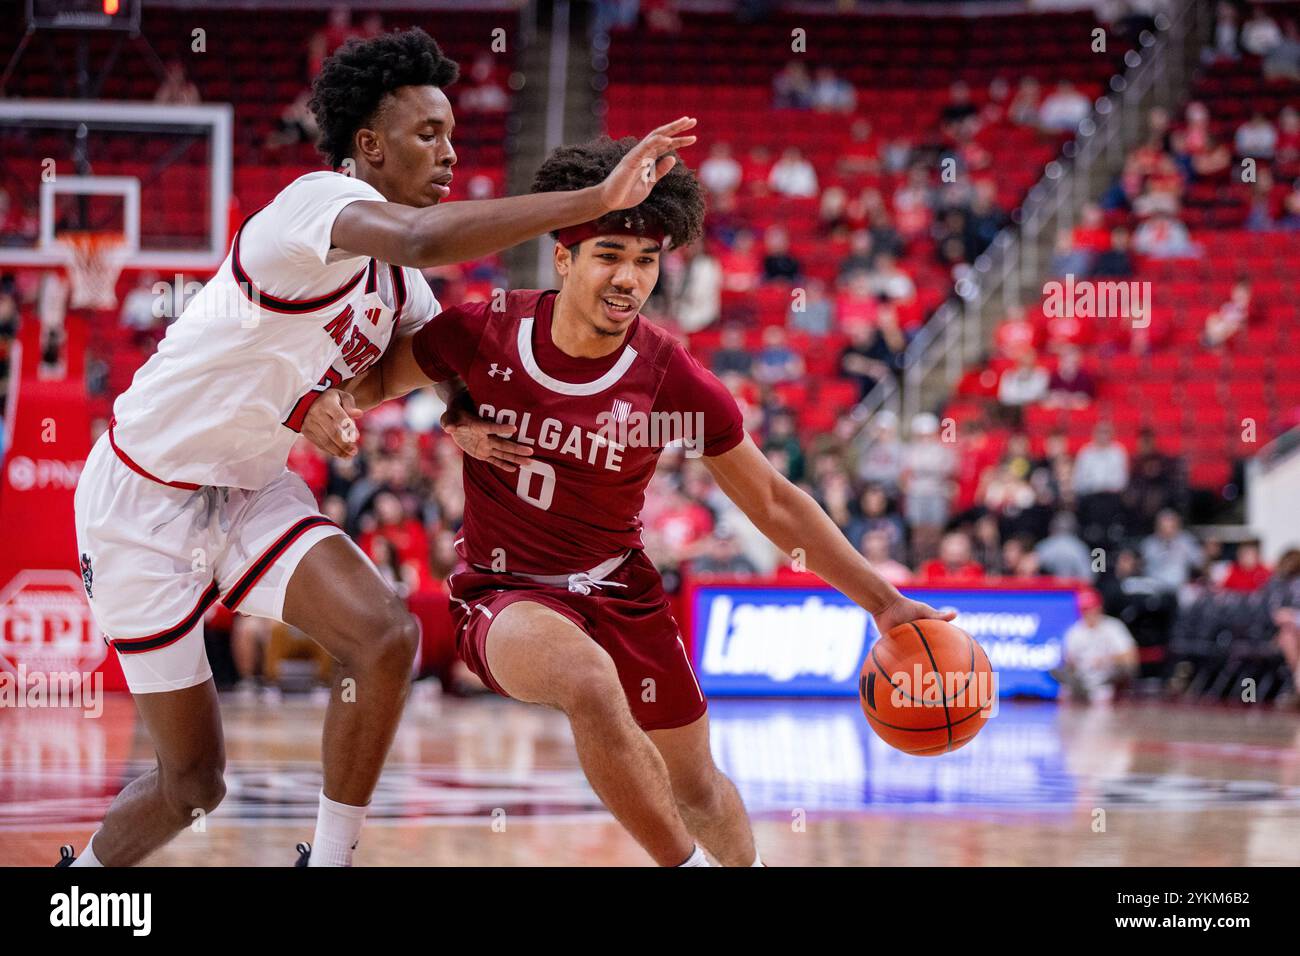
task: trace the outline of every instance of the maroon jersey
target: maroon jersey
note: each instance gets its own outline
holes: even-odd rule
[[[514,440],[533,446],[531,462],[513,474],[468,456],[464,461],[465,507],[461,555],[472,564],[495,570],[549,575],[583,572],[614,556],[641,547],[641,512],[646,488],[664,446],[677,440],[707,456],[719,455],[735,447],[744,437],[740,410],[724,386],[669,335],[641,316],[634,319],[621,349],[600,359],[576,358],[562,353],[550,337],[555,290],[509,292],[504,311],[492,311],[489,303],[470,303],[442,311],[416,334],[412,350],[421,367],[434,382],[460,375],[482,417],[517,426]]]

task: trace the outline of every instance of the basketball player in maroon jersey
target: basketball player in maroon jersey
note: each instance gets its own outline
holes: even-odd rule
[[[581,764],[592,786],[615,816],[660,865],[708,865],[700,844],[725,865],[760,865],[749,823],[736,787],[713,765],[705,703],[656,569],[641,548],[640,508],[661,450],[672,439],[699,451],[720,488],[786,554],[802,548],[808,567],[874,615],[882,632],[913,619],[953,617],[903,596],[874,571],[815,502],[776,471],[744,431],[734,398],[674,339],[638,313],[658,280],[661,251],[693,241],[701,231],[705,203],[694,173],[675,163],[638,206],[553,233],[560,291],[512,291],[500,303],[469,303],[443,311],[348,389],[362,410],[431,383],[462,379],[478,415],[503,425],[500,436],[468,436],[464,472],[466,503],[458,548],[466,564],[450,580],[459,654],[490,688],[506,696],[556,707],[570,719]],[[602,181],[635,143],[603,139],[553,152],[535,177],[534,192],[580,189]]]

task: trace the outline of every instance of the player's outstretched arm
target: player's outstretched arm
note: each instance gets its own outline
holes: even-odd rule
[[[302,435],[327,454],[348,459],[357,454],[359,436],[354,423],[367,411],[390,399],[401,397],[418,388],[432,385],[448,407],[440,424],[465,453],[512,472],[532,454],[532,447],[509,440],[517,428],[483,419],[477,415],[464,382],[459,377],[434,383],[415,360],[412,334],[395,338],[380,360],[372,368],[348,381],[342,389],[326,389],[309,408],[302,427]]]
[[[802,551],[806,567],[873,615],[882,633],[908,621],[927,618],[953,620],[954,612],[941,612],[924,603],[908,599],[876,572],[814,500],[777,471],[748,436],[738,446],[723,454],[703,459],[721,489],[747,515],[757,528],[787,555]]]
[[[489,255],[551,231],[598,218],[610,212],[636,206],[645,199],[656,182],[677,163],[672,151],[693,144],[696,136],[680,135],[697,124],[694,118],[684,117],[650,132],[599,185],[576,190],[541,193],[490,200],[465,201],[419,208],[394,203],[358,201],[348,204],[335,218],[331,236],[332,245],[357,255],[372,257],[392,264],[422,268],[472,260]]]

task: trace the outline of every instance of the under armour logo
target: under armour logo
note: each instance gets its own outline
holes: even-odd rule
[[[500,374],[505,382],[508,382],[513,371],[512,368],[508,367],[503,371],[500,370],[497,363],[492,363],[489,370],[489,377],[494,377]]]

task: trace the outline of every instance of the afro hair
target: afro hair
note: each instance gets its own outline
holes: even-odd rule
[[[613,212],[602,218],[612,221],[632,217],[636,223],[660,228],[670,240],[669,249],[688,245],[702,234],[705,211],[704,195],[698,179],[674,152],[677,161],[673,168],[655,184],[647,198],[633,209]],[[532,192],[569,191],[594,186],[603,181],[622,159],[639,141],[631,136],[617,140],[602,136],[586,143],[556,148],[538,170],[532,185]]]
[[[354,135],[373,119],[385,96],[400,87],[411,85],[430,85],[443,88],[453,83],[459,75],[459,64],[444,55],[435,40],[422,29],[414,28],[403,31],[386,33],[367,39],[354,38],[348,41],[326,60],[314,82],[309,106],[321,131],[318,148],[333,168],[339,168],[352,153]]]

